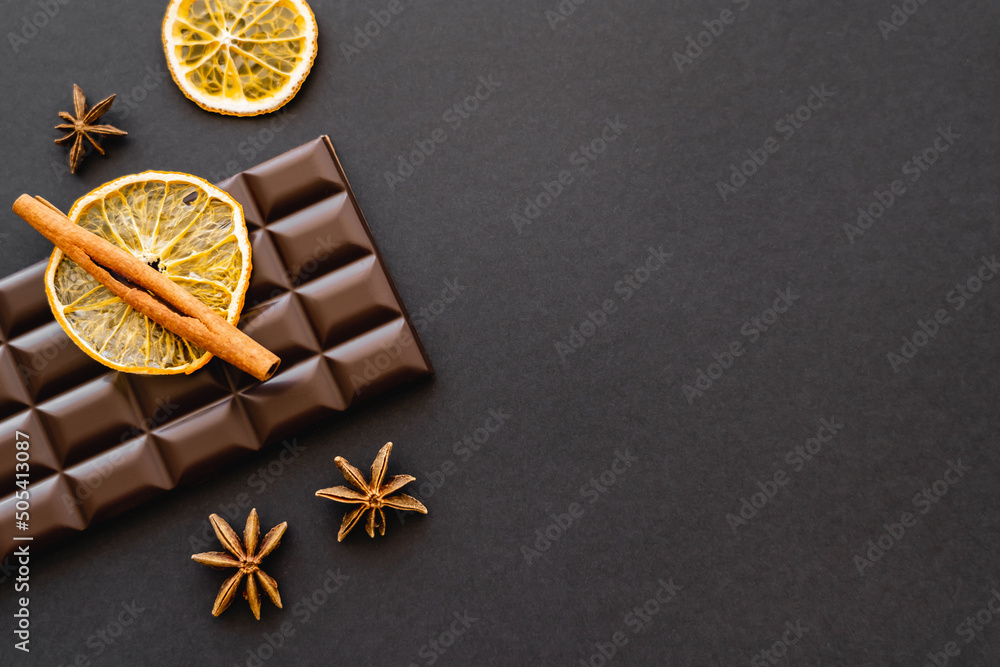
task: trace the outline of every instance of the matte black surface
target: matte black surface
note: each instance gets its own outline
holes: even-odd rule
[[[997,278],[967,297],[949,294],[1000,251],[997,214],[998,6],[988,1],[895,3],[917,11],[896,31],[879,29],[894,11],[892,2],[648,2],[588,0],[551,26],[559,2],[411,1],[355,53],[341,49],[392,3],[314,3],[322,38],[316,67],[293,104],[271,118],[235,119],[208,114],[184,98],[166,73],[158,36],[165,2],[11,0],[3,5],[0,201],[31,191],[66,209],[77,196],[118,175],[154,168],[192,172],[216,181],[328,132],[437,371],[436,381],[298,435],[207,482],[116,521],[31,564],[32,655],[13,650],[14,572],[5,568],[0,589],[2,664],[192,665],[299,664],[599,664],[645,665],[771,665],[762,649],[793,665],[924,665],[932,653],[956,666],[1000,663],[1000,618],[986,606],[1000,586],[997,496]],[[209,610],[225,574],[193,563],[188,555],[215,547],[206,519],[242,503],[235,524],[255,505],[266,528],[288,519],[290,533],[266,564],[286,603],[255,621],[242,600],[217,620]],[[391,518],[385,538],[335,540],[343,509],[312,494],[340,481],[336,454],[364,467],[387,439],[396,443],[388,474],[413,473],[429,516]],[[130,132],[70,177],[55,136],[56,111],[69,109],[74,80],[92,99],[121,94],[108,121]],[[0,274],[12,273],[47,256],[48,243],[8,212],[0,229]],[[862,235],[844,228],[896,181],[906,189]],[[951,128],[954,143],[914,182],[905,165]],[[787,480],[745,526],[726,519],[769,483]],[[946,321],[905,362],[889,362],[940,309]],[[748,181],[722,198],[717,183],[761,150]],[[837,432],[809,461],[794,452],[816,434],[825,418]],[[680,70],[674,55],[713,27],[722,33]],[[418,143],[431,153],[401,180],[386,177]],[[55,13],[29,40],[9,40],[44,5]],[[701,370],[717,377],[700,397],[685,397]],[[612,141],[592,161],[579,151],[603,133]],[[890,548],[869,567],[859,561],[880,538]],[[781,120],[811,99],[819,91],[799,128]],[[511,219],[543,193],[535,220]],[[938,503],[916,497],[944,478]],[[712,23],[728,7],[733,23]]]

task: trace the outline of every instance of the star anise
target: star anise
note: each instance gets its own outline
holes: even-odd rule
[[[357,490],[342,485],[317,491],[315,495],[343,503],[360,505],[345,515],[338,536],[338,541],[342,541],[366,511],[370,511],[366,525],[367,534],[374,539],[376,526],[381,536],[385,534],[386,521],[383,507],[407,511],[415,511],[426,514],[428,509],[417,499],[405,494],[391,495],[416,478],[409,475],[396,475],[384,481],[388,458],[394,445],[390,441],[380,450],[371,467],[371,481],[367,482],[360,471],[341,457],[336,457],[335,462],[345,477]]]
[[[192,555],[192,559],[200,563],[218,568],[237,567],[238,571],[223,583],[213,607],[212,614],[217,617],[230,606],[242,580],[246,576],[246,589],[244,594],[256,619],[260,619],[261,601],[256,581],[278,608],[282,607],[276,581],[259,569],[260,561],[276,548],[287,528],[287,521],[269,530],[257,551],[260,530],[258,514],[254,507],[248,517],[242,543],[234,530],[224,519],[214,513],[210,517],[210,521],[220,542],[228,552],[209,552]]]
[[[70,172],[74,173],[84,157],[84,138],[103,156],[105,152],[91,134],[97,135],[122,136],[128,133],[110,125],[94,123],[110,109],[116,96],[114,94],[100,102],[88,111],[84,94],[78,85],[74,84],[74,98],[75,116],[65,111],[58,112],[59,117],[69,122],[55,126],[56,129],[70,131],[67,135],[55,140],[56,144],[63,145],[72,142],[72,146],[69,157]]]

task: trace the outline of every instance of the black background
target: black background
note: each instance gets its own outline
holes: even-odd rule
[[[322,39],[315,67],[296,99],[279,115],[242,119],[210,114],[185,99],[166,72],[159,36],[165,1],[48,0],[59,11],[25,43],[9,41],[46,1],[7,0],[1,5],[0,202],[30,191],[67,209],[76,198],[113,177],[148,169],[177,170],[218,180],[325,133],[330,134],[408,308],[417,317],[455,280],[465,291],[421,329],[438,377],[297,435],[298,457],[279,459],[280,445],[95,530],[34,562],[31,576],[32,654],[12,649],[15,600],[9,570],[3,570],[0,664],[245,665],[254,651],[272,664],[602,664],[600,645],[627,637],[608,664],[747,665],[772,645],[793,665],[920,665],[955,641],[960,665],[1000,664],[1000,618],[969,634],[959,626],[998,590],[997,279],[988,282],[958,311],[946,296],[1000,250],[997,220],[999,6],[988,0],[926,1],[901,29],[882,34],[894,7],[886,0],[700,1],[588,0],[552,27],[546,13],[557,1],[414,0],[356,54],[342,50],[387,2],[314,2]],[[259,510],[264,529],[287,519],[290,532],[264,568],[278,580],[285,610],[266,605],[257,623],[241,599],[219,619],[209,613],[223,573],[192,563],[189,554],[218,547],[198,540],[210,512],[223,512],[243,495]],[[386,440],[397,443],[389,470],[432,481],[451,460],[455,473],[422,497],[430,515],[390,521],[386,537],[372,540],[358,530],[340,545],[335,538],[344,507],[313,497],[316,489],[343,483],[332,461],[338,454],[365,468]],[[74,81],[95,101],[119,93],[109,121],[130,132],[70,177],[55,138],[56,111],[70,109]],[[0,222],[0,275],[45,259],[52,247],[10,212]],[[722,198],[716,185],[772,135],[780,149],[737,191]],[[520,234],[511,218],[565,169],[575,180]],[[439,127],[448,137],[405,181],[390,187],[384,174]],[[679,70],[674,55],[727,7],[736,18],[696,59]],[[835,438],[797,472],[785,454],[815,435],[821,417],[844,424]],[[684,389],[736,340],[747,350],[703,394],[688,401]],[[888,358],[939,308],[951,321],[896,370]],[[844,229],[897,178],[907,189],[862,236]],[[745,526],[726,520],[780,469],[789,480]],[[901,169],[948,128],[960,137],[915,183]],[[628,126],[583,173],[571,161],[573,153],[599,136],[608,118]],[[608,299],[617,307],[579,348],[561,358],[556,346]],[[806,103],[813,85],[835,93],[790,138],[774,124]],[[755,342],[742,329],[789,287],[797,300]],[[475,91],[481,76],[501,84],[457,129],[442,115]],[[670,257],[628,300],[614,288],[660,246]],[[467,461],[454,447],[486,422],[491,409],[510,416]],[[934,505],[916,505],[913,498],[959,460],[968,469]],[[610,468],[619,450],[637,459],[603,492],[585,496],[581,487]],[[628,614],[672,580],[681,590],[641,624]],[[321,589],[329,569],[347,580],[307,618],[299,603]],[[880,537],[893,546],[862,572],[857,562]],[[897,541],[883,533],[905,511],[917,518]],[[584,513],[565,530],[549,526],[576,501]],[[295,631],[276,651],[262,647],[284,622]],[[114,626],[124,605],[142,609],[129,626]],[[456,614],[476,619],[458,637],[449,634]],[[786,622],[808,630],[784,648]],[[533,555],[539,531],[556,537]]]

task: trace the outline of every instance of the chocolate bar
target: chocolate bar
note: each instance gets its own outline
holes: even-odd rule
[[[8,536],[32,536],[34,549],[49,545],[139,505],[182,484],[205,478],[239,457],[258,450],[314,422],[414,380],[433,374],[432,366],[407,313],[328,137],[322,137],[218,184],[242,203],[253,246],[253,271],[240,328],[283,359],[277,375],[263,383],[218,359],[189,376],[145,376],[111,372],[78,349],[53,319],[43,287],[44,262],[0,281],[0,526],[4,527],[3,555],[14,551]],[[28,443],[30,474],[28,531],[18,529],[16,482],[17,440]]]

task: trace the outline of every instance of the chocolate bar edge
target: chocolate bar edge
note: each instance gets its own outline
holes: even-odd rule
[[[364,212],[357,199],[344,168],[329,136],[325,134],[319,137],[325,144],[345,184],[347,193],[351,200],[352,204],[357,212],[364,229],[376,250],[375,255],[383,271],[399,305],[403,316],[407,323],[414,332],[414,339],[427,366],[429,376],[435,376],[435,370],[421,339],[416,333],[416,328],[396,285],[395,281],[388,267],[383,253],[379,249]]]

